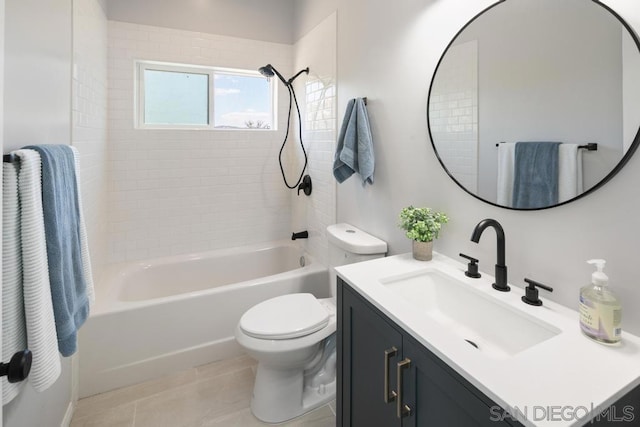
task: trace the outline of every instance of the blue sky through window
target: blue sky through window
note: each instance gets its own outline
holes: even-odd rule
[[[214,123],[216,128],[273,128],[270,83],[266,78],[259,76],[250,76],[235,74],[216,73],[214,85]]]

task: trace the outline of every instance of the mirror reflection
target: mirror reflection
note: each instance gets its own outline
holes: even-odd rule
[[[438,158],[451,177],[468,192],[491,204],[518,209],[536,209],[549,207],[572,200],[601,185],[619,170],[635,148],[640,121],[640,55],[635,38],[615,15],[593,0],[506,0],[481,13],[457,35],[443,55],[432,81],[428,105],[429,132]],[[597,150],[586,149],[588,143],[597,144]]]

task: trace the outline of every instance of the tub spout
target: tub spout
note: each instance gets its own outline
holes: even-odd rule
[[[308,231],[306,230],[303,231],[295,233],[297,232],[295,232],[293,233],[291,239],[294,240],[299,239],[308,238]]]

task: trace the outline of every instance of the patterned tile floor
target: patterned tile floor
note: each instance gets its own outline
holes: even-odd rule
[[[224,360],[201,366],[169,376],[82,399],[79,401],[71,423],[71,427],[193,427],[199,426],[242,427],[266,426],[251,414],[249,407],[254,381],[256,362],[248,356],[241,356],[236,358]],[[335,407],[332,403],[282,425],[289,427],[335,427]]]

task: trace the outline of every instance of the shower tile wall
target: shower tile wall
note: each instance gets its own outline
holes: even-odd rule
[[[202,251],[279,239],[289,238],[291,231],[291,200],[289,192],[282,183],[277,158],[285,127],[287,100],[280,89],[277,131],[134,130],[134,60],[139,59],[235,68],[252,69],[270,63],[287,75],[292,69],[293,47],[289,45],[119,22],[109,21],[109,124],[110,154],[109,205],[110,261],[115,262]]]
[[[309,229],[309,240],[303,243],[308,251],[326,265],[328,260],[328,245],[325,232],[327,226],[336,222],[336,212],[335,199],[336,183],[332,173],[332,167],[336,136],[336,14],[333,13],[303,37],[294,45],[295,55],[295,70],[311,67],[307,79],[301,79],[295,86],[302,104],[303,138],[308,156],[308,174],[312,176],[313,192],[309,197],[292,194],[293,222],[295,230]],[[294,169],[299,171],[303,163],[302,154],[298,149]]]
[[[81,168],[80,173],[85,220],[88,232],[94,277],[99,277],[105,264],[107,249],[107,223],[106,219],[107,207],[107,136],[107,19],[97,0],[73,0],[73,69],[72,92],[72,145],[78,149],[81,157]]]
[[[434,87],[430,102],[430,122],[432,135],[441,160],[448,165],[449,171],[459,183],[473,193],[478,192],[478,165],[479,161],[478,144],[478,46],[477,39],[468,42],[451,46],[447,53],[447,61],[442,62],[438,73],[439,81]]]

